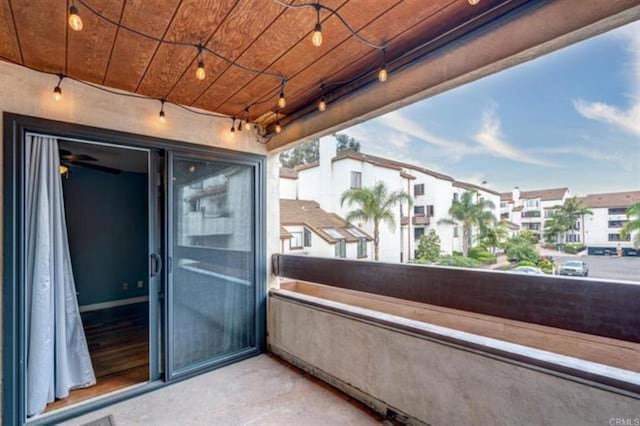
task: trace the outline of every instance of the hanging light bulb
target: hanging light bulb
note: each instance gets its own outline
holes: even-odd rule
[[[166,121],[165,113],[163,107],[164,109],[164,100],[161,100],[161,109],[159,113],[159,121],[164,124]]]
[[[202,45],[198,45],[198,47],[200,58],[198,64],[198,66],[196,72],[196,78],[201,81],[205,79],[206,77],[206,73],[205,66],[203,58],[203,51],[204,47]]]
[[[243,129],[243,124],[242,120],[239,120],[239,122],[237,128],[238,132],[241,132]]]
[[[324,112],[326,110],[327,106],[324,96],[322,96],[318,104],[318,109],[320,112]]]
[[[196,71],[196,78],[199,80],[204,80],[206,77],[206,73],[204,61],[200,60],[198,64],[198,67]]]
[[[319,3],[314,7],[316,8],[317,16],[317,21],[312,34],[311,39],[312,44],[316,47],[320,47],[322,44],[323,40],[322,29],[320,21],[320,8]]]
[[[378,75],[378,80],[381,82],[385,82],[388,78],[388,73],[386,69],[386,66],[384,66],[379,70]]]
[[[69,9],[68,23],[72,30],[77,31],[81,31],[83,28],[83,23],[78,11],[77,7],[73,4],[72,4]]]
[[[468,0],[468,3],[471,5],[476,5],[478,4],[480,0]]]
[[[274,129],[276,134],[280,134],[282,131],[282,126],[278,123],[280,122],[276,122],[275,128]]]
[[[384,82],[388,79],[388,75],[386,63],[386,49],[384,48],[382,49],[383,59],[383,64],[382,66],[378,72],[378,79],[380,82]]]
[[[285,88],[285,82],[284,79],[281,85],[281,90],[279,96],[279,98],[277,104],[280,109],[285,108],[286,106],[286,100],[284,92]]]
[[[234,136],[236,130],[235,129],[235,118],[233,118],[232,121],[232,125],[230,129],[231,136]]]
[[[58,85],[54,88],[53,93],[53,97],[54,101],[58,102],[59,101],[62,99],[62,91],[59,85]]]

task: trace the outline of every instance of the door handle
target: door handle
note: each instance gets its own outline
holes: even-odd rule
[[[151,277],[156,277],[160,276],[162,270],[163,262],[162,264],[162,259],[160,255],[156,253],[152,253],[151,255],[152,263],[152,268]]]

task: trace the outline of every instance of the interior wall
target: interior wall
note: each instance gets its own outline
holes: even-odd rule
[[[65,210],[71,257],[79,305],[83,306],[91,304],[104,303],[148,295],[148,201],[147,193],[148,175],[144,173],[123,172],[117,175],[84,168],[73,167],[69,179],[63,179],[63,187]],[[137,286],[140,281],[142,287]]]

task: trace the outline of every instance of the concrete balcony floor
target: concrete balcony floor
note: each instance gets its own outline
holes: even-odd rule
[[[332,424],[349,425],[366,425],[382,423],[382,418],[358,402],[298,369],[271,355],[261,355],[125,401],[74,419],[62,424],[67,425],[80,425],[112,414],[116,425],[243,425],[328,425]]]

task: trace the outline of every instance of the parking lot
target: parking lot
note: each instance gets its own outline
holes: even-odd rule
[[[581,260],[587,263],[589,270],[589,278],[595,278],[634,281],[640,283],[640,257],[624,257],[594,256],[578,257],[574,256],[568,257],[558,256],[553,258],[559,267],[565,260]]]

